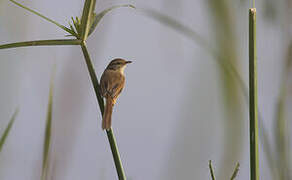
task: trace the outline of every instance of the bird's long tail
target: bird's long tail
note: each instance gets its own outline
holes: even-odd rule
[[[103,130],[105,129],[107,130],[111,128],[111,120],[114,103],[112,98],[106,98],[106,105],[105,110],[103,116],[102,124],[102,128]]]

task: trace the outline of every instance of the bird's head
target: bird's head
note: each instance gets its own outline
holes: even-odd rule
[[[127,61],[123,59],[119,58],[112,60],[107,67],[108,70],[112,70],[119,71],[122,73],[124,72],[124,68],[125,68],[127,64],[132,63],[132,61]]]

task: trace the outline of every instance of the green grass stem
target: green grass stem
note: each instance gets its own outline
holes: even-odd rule
[[[104,112],[104,102],[102,97],[101,96],[100,91],[100,87],[97,76],[96,75],[94,67],[90,58],[89,51],[88,53],[87,47],[85,42],[83,41],[81,45],[82,51],[83,52],[86,63],[89,73],[95,92],[97,98],[101,113],[102,116]],[[119,180],[126,180],[126,176],[123,167],[119,152],[114,134],[112,128],[106,131],[108,139],[112,153],[118,176]]]
[[[92,20],[93,21],[95,5],[96,4],[96,0],[85,0],[84,4],[83,11],[81,19],[81,38],[82,40],[86,40],[88,36],[91,24]]]
[[[256,47],[256,9],[254,8],[250,8],[249,11],[249,81],[250,113],[250,179],[253,180],[259,180],[259,165],[258,144],[258,117],[257,90],[257,68]]]
[[[240,165],[238,162],[235,167],[234,171],[230,179],[233,180],[235,179],[239,171],[239,167]]]
[[[115,165],[119,180],[126,180],[126,177],[123,167],[119,152],[116,141],[112,128],[108,130],[106,130],[106,131],[108,139],[111,149]]]
[[[213,180],[215,180],[214,169],[213,171],[212,162],[213,161],[209,160],[209,167],[211,178]]]
[[[0,152],[1,152],[3,148],[3,144],[4,145],[6,140],[13,125],[15,120],[18,113],[18,109],[16,109],[9,122],[5,130],[0,139]]]
[[[0,45],[0,49],[16,48],[20,47],[37,46],[47,46],[64,45],[79,45],[81,44],[81,40],[73,39],[57,39],[53,40],[43,40],[29,41],[13,43],[5,44]]]
[[[101,113],[103,116],[104,110],[104,101],[100,94],[100,87],[98,79],[96,75],[95,69],[92,63],[89,53],[87,49],[86,43],[84,40],[81,44],[81,48],[84,56],[88,71],[89,71],[89,76],[90,74],[91,81],[93,85],[96,96],[96,98],[97,98]]]
[[[51,77],[50,85],[49,96],[47,114],[46,121],[45,132],[43,148],[43,158],[42,169],[42,173],[41,180],[45,180],[47,179],[49,163],[49,156],[51,144],[51,140],[52,122],[53,104],[53,93],[54,83],[55,67]]]

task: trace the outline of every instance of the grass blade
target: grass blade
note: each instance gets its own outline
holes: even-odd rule
[[[81,38],[82,40],[86,40],[87,39],[90,27],[94,13],[95,6],[96,0],[85,0],[81,21]]]
[[[250,172],[251,180],[259,180],[259,176],[258,143],[258,113],[257,106],[258,108],[257,99],[257,73],[256,46],[256,10],[255,8],[251,8],[250,10],[249,8],[249,70],[250,104]]]
[[[240,165],[241,164],[237,163],[233,173],[230,179],[233,180],[235,179],[239,171],[239,167]]]
[[[94,19],[92,23],[91,24],[90,29],[88,35],[88,36],[93,32],[100,21],[106,14],[112,10],[117,9],[115,8],[127,7],[136,9],[135,8],[133,5],[127,4],[125,5],[119,5],[113,6],[109,8],[104,10],[98,14],[94,16]]]
[[[213,169],[211,160],[209,160],[209,167],[211,178],[213,180],[215,180],[214,170]]]
[[[72,34],[72,30],[66,27],[51,19],[31,9],[13,0],[8,0],[20,7],[40,17],[46,20],[47,21],[52,23],[64,30],[69,33]]]
[[[81,43],[81,41],[76,39],[56,39],[54,40],[45,40],[29,41],[13,43],[0,45],[0,49],[16,48],[19,47],[36,46],[45,46],[62,45],[80,45]]]
[[[18,109],[16,109],[16,110],[12,116],[4,132],[1,137],[0,142],[0,152],[2,151],[3,145],[4,145],[8,135],[9,135],[9,133],[14,123],[16,117],[18,113]]]
[[[49,154],[51,142],[51,137],[52,121],[53,95],[53,91],[54,83],[53,85],[55,70],[54,68],[54,72],[52,74],[51,80],[50,84],[49,97],[48,105],[46,122],[45,133],[43,149],[43,156],[42,173],[41,180],[46,180],[48,172],[49,162]]]

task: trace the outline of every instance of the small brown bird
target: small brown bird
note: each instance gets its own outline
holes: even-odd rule
[[[131,61],[127,61],[123,59],[118,58],[111,61],[103,73],[101,77],[100,85],[101,87],[101,94],[106,100],[106,104],[104,114],[103,113],[102,127],[103,131],[105,129],[107,130],[111,128],[111,119],[114,103],[115,105],[116,101],[124,86],[125,82],[124,70],[127,64],[133,62]]]

